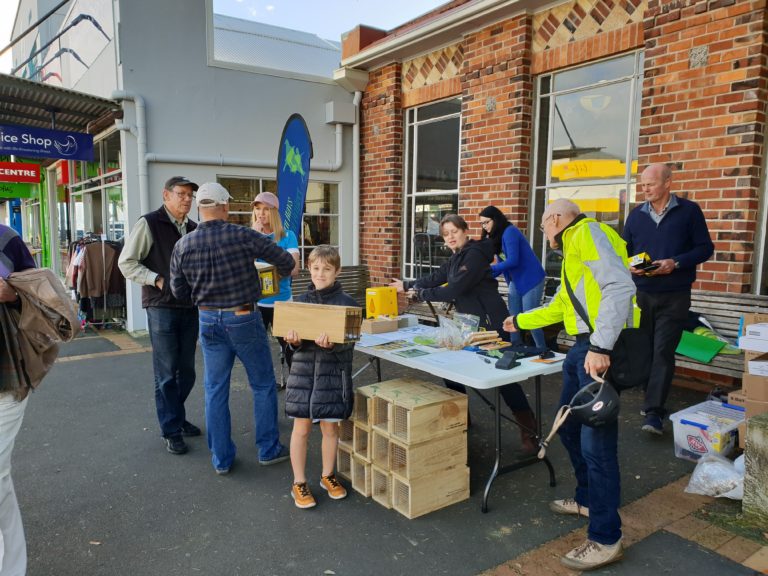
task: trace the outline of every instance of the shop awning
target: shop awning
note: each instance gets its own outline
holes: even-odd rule
[[[86,132],[89,124],[120,111],[120,105],[114,101],[62,88],[28,80],[0,73],[0,125],[9,124],[51,129],[55,129],[67,131]]]

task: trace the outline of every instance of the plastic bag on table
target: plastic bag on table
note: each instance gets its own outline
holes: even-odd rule
[[[464,343],[468,333],[474,331],[479,324],[479,318],[475,316],[473,322],[472,315],[462,314],[455,314],[453,319],[443,316],[439,316],[439,326],[436,333],[436,338],[439,345],[453,350],[457,350],[464,347]]]
[[[685,492],[717,497],[725,497],[740,501],[743,497],[743,489],[744,473],[738,471],[733,462],[722,456],[714,454],[701,457],[695,468]]]

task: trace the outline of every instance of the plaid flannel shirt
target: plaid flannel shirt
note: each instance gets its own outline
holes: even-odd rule
[[[260,282],[253,260],[260,259],[275,265],[280,276],[289,276],[294,266],[293,256],[278,246],[267,237],[249,228],[219,220],[200,222],[195,231],[186,235],[176,243],[172,256],[170,270],[170,288],[177,299],[190,298],[195,305],[222,308],[257,302],[260,296]]]

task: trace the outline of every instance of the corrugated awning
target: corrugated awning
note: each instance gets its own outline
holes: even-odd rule
[[[120,110],[120,105],[115,101],[0,73],[0,125],[5,124],[28,126],[53,130],[55,118],[55,130],[86,132],[88,124]]]

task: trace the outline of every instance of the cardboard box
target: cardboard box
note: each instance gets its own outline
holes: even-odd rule
[[[739,425],[737,429],[738,433],[738,445],[741,450],[745,450],[746,428],[746,420]]]
[[[742,346],[741,343],[742,338],[746,337],[745,330],[746,326],[763,323],[768,323],[768,314],[756,313],[747,313],[742,316],[740,326],[740,336],[738,344],[739,347],[746,350],[752,350],[754,349],[747,346]],[[766,352],[766,350],[762,350],[762,352]]]
[[[749,350],[744,350],[745,364],[745,372],[748,372],[748,362],[758,359],[766,354],[762,352],[753,351]]]
[[[397,317],[398,325],[398,329],[416,326],[418,325],[418,317],[413,314],[404,314]]]
[[[764,340],[762,339],[745,336],[741,336],[739,339],[739,348],[746,350],[754,351],[763,353],[768,352],[768,340]]]
[[[744,374],[742,382],[742,389],[746,399],[764,402],[768,402],[768,377],[762,376],[756,376],[748,374]]]
[[[768,402],[753,400],[747,398],[746,403],[745,401],[746,415],[747,419],[751,418],[758,415],[768,412]]]
[[[332,343],[343,343],[354,342],[360,338],[360,328],[362,320],[362,309],[358,307],[302,303],[289,301],[275,302],[272,332],[274,336],[285,337],[289,330],[295,330],[302,340],[315,340],[320,334],[326,333]]]
[[[745,407],[746,396],[743,390],[739,389],[731,392],[728,395],[728,404],[735,406]]]
[[[748,337],[753,338],[768,340],[768,323],[764,322],[759,323],[746,325],[744,331],[744,335]]]
[[[398,320],[395,318],[367,318],[362,321],[361,332],[370,334],[374,334],[398,331]]]
[[[259,277],[261,288],[261,296],[264,297],[273,296],[279,292],[279,277],[275,267],[267,263],[255,261],[254,263]]]
[[[745,359],[745,372],[752,375],[763,376],[768,376],[768,353],[756,353],[750,351]]]

